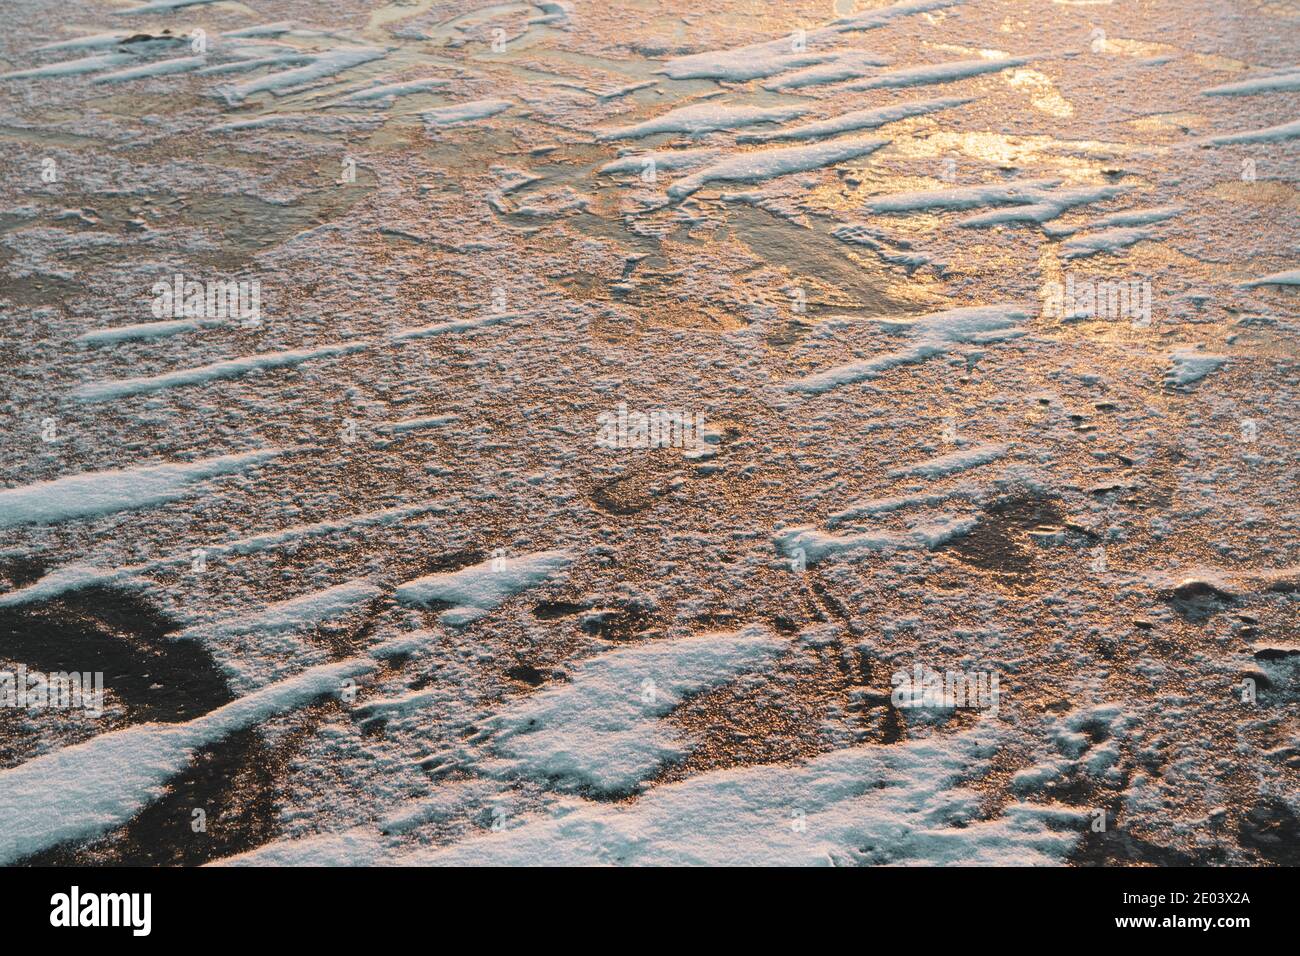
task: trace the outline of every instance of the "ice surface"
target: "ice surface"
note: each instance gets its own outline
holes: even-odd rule
[[[1295,42],[1272,6],[1218,29],[1224,7],[923,2],[807,5],[714,3],[492,5],[370,3],[368,13],[273,0],[114,16],[129,4],[85,6],[65,25],[2,6],[0,237],[0,432],[5,436],[0,591],[14,664],[121,652],[196,663],[238,707],[186,724],[139,723],[177,679],[161,665],[135,684],[110,667],[105,721],[49,712],[0,715],[0,835],[7,860],[39,848],[81,863],[131,858],[138,832],[184,790],[214,808],[231,790],[258,825],[232,845],[173,826],[155,840],[160,856],[243,863],[598,862],[1249,864],[1293,862],[1272,832],[1297,814],[1295,657],[1300,525],[1292,507],[1295,447]],[[261,322],[149,315],[150,285],[179,271],[196,279],[260,279],[267,308]],[[896,706],[891,675],[911,666],[1002,677],[999,712]],[[608,448],[601,428],[620,410],[701,417],[700,444]],[[1152,319],[1048,309],[1056,287],[1111,289],[1149,283]]]

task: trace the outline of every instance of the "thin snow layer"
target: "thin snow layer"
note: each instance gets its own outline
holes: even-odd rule
[[[1241,287],[1246,288],[1270,285],[1300,285],[1300,269],[1294,269],[1264,276],[1260,278],[1240,283]]]
[[[399,434],[411,431],[442,427],[455,422],[459,420],[457,415],[453,414],[448,415],[428,416],[407,419],[391,422],[378,426],[378,430],[391,434]]]
[[[1182,349],[1171,353],[1169,357],[1173,367],[1166,372],[1164,380],[1167,385],[1182,386],[1194,383],[1220,368],[1227,360],[1227,356],[1202,352],[1191,349]]]
[[[998,59],[975,59],[906,68],[885,72],[869,78],[849,83],[836,89],[854,91],[876,88],[890,88],[940,84],[1023,65],[1031,61],[1032,57],[1023,56]]]
[[[511,321],[519,317],[523,313],[511,312],[493,313],[482,316],[448,321],[425,326],[406,328],[393,333],[389,337],[389,341],[395,343],[459,332],[468,331]]]
[[[832,526],[855,518],[893,512],[917,506],[929,506],[947,503],[955,498],[973,498],[973,491],[963,488],[923,494],[872,499],[856,502],[840,511],[827,516],[827,523]]]
[[[680,199],[715,181],[757,182],[788,174],[815,169],[863,156],[888,144],[888,140],[875,140],[854,138],[786,148],[740,153],[679,180],[668,188],[668,195],[674,199]]]
[[[136,60],[133,55],[122,53],[110,53],[79,58],[27,69],[8,72],[0,75],[0,80],[28,79],[67,76],[101,71]]]
[[[567,551],[553,550],[514,557],[497,557],[456,571],[431,575],[407,582],[396,589],[395,596],[401,602],[414,605],[427,605],[433,602],[448,602],[454,606],[440,615],[440,621],[451,626],[460,626],[484,616],[513,595],[543,583],[568,567],[575,560]]]
[[[1088,228],[1099,229],[1148,225],[1168,220],[1181,215],[1186,211],[1186,207],[1177,205],[1170,205],[1143,209],[1128,209],[1108,215],[1091,223]]]
[[[383,593],[383,589],[370,580],[358,579],[272,604],[257,613],[238,615],[206,624],[195,625],[181,632],[178,636],[187,638],[206,637],[219,637],[254,633],[273,634],[310,627],[341,615],[355,606],[376,599]]]
[[[669,59],[658,71],[672,79],[719,79],[740,82],[766,77],[794,68],[809,66],[834,59],[835,53],[790,52],[790,40],[782,40],[731,50],[711,51]]]
[[[929,100],[900,103],[880,108],[854,111],[824,120],[767,132],[746,134],[739,137],[740,142],[792,139],[819,139],[861,129],[870,129],[903,119],[961,106],[974,101],[968,98],[939,98]]]
[[[1268,127],[1261,129],[1217,136],[1207,138],[1204,142],[1213,145],[1224,145],[1280,141],[1300,137],[1300,120],[1294,120],[1287,123]]]
[[[233,62],[219,63],[196,70],[196,76],[222,75],[231,73],[248,72],[269,67],[278,67],[293,66],[313,63],[313,55],[305,52],[280,52],[270,55],[240,59]]]
[[[241,376],[256,371],[295,365],[316,359],[346,354],[366,348],[368,343],[355,342],[311,348],[259,354],[171,372],[160,375],[91,383],[79,387],[73,394],[78,401],[89,403],[100,402],[122,397]]]
[[[125,341],[146,340],[197,331],[203,328],[214,327],[224,323],[220,320],[194,319],[182,319],[171,321],[158,321],[111,327],[93,330],[79,335],[74,341],[84,345],[105,345]]]
[[[714,131],[735,129],[757,124],[782,122],[807,113],[807,107],[778,107],[770,108],[722,105],[711,102],[706,102],[678,108],[638,124],[598,131],[596,138],[604,140],[640,138],[660,133],[682,133],[697,134]]]
[[[802,558],[810,563],[816,563],[830,556],[867,551],[889,551],[921,548],[931,550],[970,532],[978,524],[977,519],[949,517],[926,525],[919,525],[904,533],[882,532],[836,535],[820,531],[811,526],[801,526],[788,529],[774,537],[774,543],[780,552],[789,558]]]
[[[295,525],[279,530],[214,544],[204,543],[203,548],[210,558],[256,554],[293,545],[305,539],[335,535],[369,527],[384,527],[403,523],[415,517],[442,510],[442,506],[427,503],[397,507],[302,525]],[[15,606],[49,599],[76,590],[97,586],[133,584],[140,575],[191,562],[191,548],[183,545],[177,553],[137,565],[117,568],[103,568],[82,564],[69,564],[49,572],[32,584],[0,595],[0,607]]]
[[[424,111],[420,115],[427,127],[436,128],[465,123],[487,118],[506,111],[514,105],[511,101],[502,99],[483,99]]]
[[[1061,863],[1074,848],[1088,820],[1082,812],[1056,804],[1012,804],[991,820],[981,809],[982,796],[962,782],[989,772],[997,746],[996,731],[983,724],[955,736],[839,750],[794,767],[768,766],[717,771],[653,789],[631,805],[590,804],[572,800],[556,806],[548,817],[529,817],[521,825],[478,837],[444,850],[410,854],[399,862],[442,865],[845,865],[888,864],[939,865],[1048,865]]]
[[[369,103],[378,101],[386,105],[399,97],[419,93],[446,86],[450,81],[442,78],[427,78],[402,82],[385,84],[369,87],[349,94],[337,101],[341,104]]]
[[[785,642],[768,636],[760,627],[731,632],[652,642],[610,651],[576,665],[569,683],[553,685],[529,697],[492,719],[495,750],[500,758],[486,769],[497,775],[550,780],[563,788],[588,787],[603,793],[626,792],[653,775],[660,766],[684,756],[688,744],[659,718],[677,708],[687,696],[717,685],[769,661],[787,649]]]
[[[132,36],[132,32],[126,31],[112,31],[89,35],[68,40],[38,45],[32,48],[34,52],[49,52],[71,50],[100,49],[115,47],[120,43]]]
[[[837,53],[835,60],[780,75],[762,84],[766,90],[781,91],[824,85],[856,78],[866,74],[885,62],[879,57],[855,51]]]
[[[1119,704],[1104,703],[1076,709],[1053,724],[1050,735],[1058,753],[1015,773],[1010,780],[1013,791],[1021,795],[1041,793],[1070,776],[1088,779],[1113,787],[1122,784],[1124,777],[1117,765],[1121,758],[1121,746],[1133,721]]]
[[[193,492],[192,485],[205,479],[244,470],[282,454],[282,449],[270,449],[211,458],[195,462],[157,465],[110,471],[89,472],[0,491],[0,528],[33,523],[50,523],[157,505],[178,499]]]
[[[1209,96],[1227,96],[1250,95],[1268,92],[1300,90],[1300,70],[1291,70],[1221,85],[1203,90],[1201,94]]]
[[[269,843],[245,853],[219,860],[209,865],[220,866],[264,866],[285,867],[294,866],[353,867],[383,865],[385,849],[381,837],[371,827],[358,827],[341,832],[320,834],[296,840],[285,840]]]
[[[1085,257],[1100,253],[1113,252],[1129,247],[1139,242],[1155,238],[1156,234],[1150,230],[1137,227],[1107,229],[1092,233],[1078,235],[1063,243],[1061,250],[1062,257],[1068,259]]]
[[[1031,203],[998,209],[959,221],[958,226],[965,228],[985,228],[990,226],[1021,222],[1041,224],[1056,218],[1074,207],[1107,200],[1128,192],[1129,187],[1118,185],[1098,186],[1089,186],[1040,192]]]
[[[965,2],[965,0],[906,0],[892,5],[869,10],[841,18],[833,22],[832,29],[841,32],[862,31],[882,27],[901,17],[955,6]]]
[[[972,468],[998,460],[1006,455],[1010,446],[1006,444],[986,444],[929,459],[915,464],[891,470],[889,474],[893,477],[917,476],[931,478],[936,478],[968,470]]]
[[[154,0],[143,5],[112,11],[116,15],[133,15],[145,13],[151,13],[168,12],[191,6],[204,5],[210,3],[219,2],[219,0]]]
[[[0,772],[0,864],[5,864],[66,841],[87,839],[125,822],[164,791],[167,781],[188,766],[194,750],[340,689],[343,681],[373,671],[374,662],[366,658],[312,668],[293,678],[269,686],[186,723],[170,725],[144,724],[102,735]]]
[[[277,95],[284,91],[337,74],[388,55],[384,48],[355,46],[334,48],[311,56],[310,62],[291,70],[276,72],[224,88],[222,92],[230,102],[238,102],[256,93],[269,91]]]
[[[882,323],[885,327],[906,332],[914,343],[910,348],[839,366],[790,381],[786,386],[789,390],[812,394],[818,394],[875,377],[890,369],[903,365],[917,363],[945,353],[955,344],[996,342],[1022,335],[1024,331],[1017,327],[1029,317],[1026,312],[1011,304],[954,309],[900,322],[891,321]]]
[[[710,148],[696,148],[698,149],[666,150],[632,154],[623,156],[600,167],[598,173],[608,175],[638,173],[649,167],[666,170],[691,167],[714,161],[721,154],[721,150]]]
[[[122,70],[102,74],[92,81],[97,84],[114,83],[194,71],[206,65],[208,61],[205,56],[191,56],[154,61]]]
[[[866,207],[873,212],[896,213],[907,213],[932,209],[945,210],[959,210],[1010,203],[1029,203],[1037,201],[1044,191],[1060,184],[1060,179],[1041,179],[892,194],[870,198]]]

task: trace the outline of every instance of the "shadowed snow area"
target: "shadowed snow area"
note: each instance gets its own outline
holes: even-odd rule
[[[131,0],[6,0],[0,17],[0,614],[0,864],[452,864],[1113,865],[1295,864],[1300,833],[1300,326],[1299,41],[1287,5],[1074,3],[977,0],[440,2]]]

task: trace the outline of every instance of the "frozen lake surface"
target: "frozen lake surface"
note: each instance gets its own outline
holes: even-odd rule
[[[1088,0],[817,0],[813,2],[288,0],[5,0],[0,27],[0,863],[307,864],[1294,864],[1300,861],[1300,327],[1300,66],[1300,21],[1288,5],[1199,0],[1154,5]]]

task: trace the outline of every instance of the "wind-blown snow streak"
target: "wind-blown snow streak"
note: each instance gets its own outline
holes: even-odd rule
[[[900,365],[916,363],[945,353],[955,344],[996,342],[1024,334],[1017,326],[1029,316],[1016,306],[1000,305],[963,308],[930,314],[914,320],[882,322],[886,328],[908,332],[914,343],[911,348],[836,367],[787,382],[787,389],[814,395],[869,379]]]
[[[65,76],[70,76],[99,71],[136,60],[133,55],[121,53],[111,53],[86,57],[0,74],[0,80],[28,79]]]
[[[86,384],[75,390],[74,397],[79,401],[89,403],[106,401],[116,398],[241,376],[254,371],[295,365],[316,359],[352,353],[368,347],[369,342],[353,342],[313,348],[266,353],[218,362],[190,369],[183,369],[156,376],[125,379]]]
[[[420,115],[426,126],[432,128],[451,126],[487,118],[506,111],[514,105],[511,101],[502,99],[483,99],[424,111]]]
[[[458,421],[458,416],[453,414],[421,417],[390,422],[377,426],[377,430],[389,434],[399,434],[411,431],[433,428],[439,428]]]
[[[402,506],[285,528],[224,542],[200,542],[209,560],[259,553],[292,544],[306,538],[325,537],[373,526],[389,526],[420,515],[444,510],[444,506],[431,503]],[[192,560],[191,547],[183,546],[175,554],[124,567],[103,568],[82,564],[64,565],[46,574],[31,585],[0,595],[0,607],[15,606],[49,599],[76,590],[99,586],[125,586],[137,582],[141,575],[187,564]]]
[[[774,542],[778,550],[788,557],[797,558],[801,557],[809,563],[816,563],[829,556],[864,551],[887,551],[922,548],[932,550],[953,539],[968,533],[977,525],[979,519],[950,517],[927,525],[919,525],[904,533],[882,532],[836,535],[820,531],[811,526],[798,526],[784,531],[775,537]]]
[[[1269,285],[1300,285],[1300,268],[1271,274],[1260,278],[1239,283],[1239,287],[1248,288]]]
[[[952,7],[965,2],[965,0],[905,0],[892,5],[869,10],[838,19],[832,23],[831,28],[838,32],[851,32],[868,30],[885,26],[901,17]]]
[[[837,54],[834,60],[791,72],[784,73],[762,84],[766,90],[781,91],[824,85],[860,77],[887,63],[883,58],[856,51],[846,51]]]
[[[888,144],[888,140],[849,139],[835,140],[818,144],[741,153],[679,180],[669,187],[668,194],[672,199],[680,199],[715,181],[731,181],[756,182],[784,175],[823,167],[865,155]]]
[[[1124,194],[1130,187],[1118,185],[1102,185],[1039,192],[1035,202],[995,210],[959,221],[958,226],[964,228],[985,228],[990,226],[1021,222],[1041,224],[1056,218],[1068,210],[1077,206],[1103,201]]]
[[[930,506],[947,503],[955,499],[970,499],[976,497],[976,490],[966,487],[960,487],[939,492],[866,500],[853,503],[841,511],[828,515],[826,521],[828,525],[833,526],[856,518],[892,512],[918,506]]]
[[[679,150],[665,150],[631,154],[623,156],[600,167],[597,172],[604,175],[638,173],[652,165],[656,170],[661,169],[667,170],[697,166],[714,160],[721,154],[721,150],[710,148],[699,148]]]
[[[1083,811],[1053,803],[1007,805],[998,817],[986,818],[983,794],[961,782],[989,772],[999,737],[989,724],[959,734],[889,745],[869,745],[834,751],[797,766],[767,766],[716,771],[652,789],[633,804],[613,805],[572,800],[547,815],[527,817],[521,825],[483,834],[446,849],[417,851],[395,860],[416,865],[851,865],[882,864],[1045,865],[1061,863],[1077,844],[1089,820]],[[807,827],[791,827],[792,809],[800,810]]]
[[[210,319],[182,319],[171,321],[159,321],[109,327],[88,331],[76,337],[75,341],[84,345],[100,345],[113,344],[124,341],[146,340],[191,332],[224,324],[224,320]]]
[[[734,633],[706,634],[615,649],[575,665],[568,683],[554,685],[529,696],[486,722],[496,732],[492,743],[498,758],[484,768],[493,775],[548,780],[565,789],[589,787],[603,793],[627,792],[649,777],[663,764],[681,758],[690,747],[680,734],[659,719],[680,705],[685,697],[724,682],[773,658],[786,650],[786,642],[769,637],[760,627]]]
[[[1061,184],[1060,179],[1039,179],[944,189],[891,194],[873,197],[867,201],[867,208],[874,212],[905,213],[930,209],[960,210],[1000,204],[1027,203],[1037,200],[1043,192]]]
[[[492,313],[484,316],[448,321],[429,325],[398,330],[388,337],[389,342],[398,343],[423,338],[471,330],[508,322],[521,317],[524,313],[514,312]]]
[[[1202,142],[1212,145],[1225,145],[1264,142],[1273,142],[1300,137],[1300,120],[1295,120],[1288,123],[1273,126],[1262,129],[1210,137]]]
[[[572,564],[573,558],[568,552],[554,550],[513,557],[498,557],[454,572],[440,573],[412,580],[398,587],[394,595],[402,603],[421,606],[436,602],[448,602],[454,606],[440,615],[440,621],[450,626],[461,626],[482,617],[517,593],[545,582]]]
[[[356,605],[373,600],[382,594],[383,590],[373,582],[365,579],[358,579],[271,604],[252,614],[240,613],[231,617],[193,625],[180,632],[177,638],[211,638],[254,633],[272,634],[311,626],[341,615]]]
[[[852,82],[836,88],[837,91],[857,91],[876,88],[886,88],[941,84],[1023,65],[1031,61],[1032,57],[1022,56],[999,59],[976,59],[913,67],[885,72],[869,78]]]
[[[633,139],[668,132],[695,134],[721,130],[729,130],[757,124],[782,122],[808,112],[806,107],[784,107],[768,108],[723,105],[707,102],[679,108],[634,125],[597,131],[597,138],[602,140]]]
[[[741,82],[769,76],[792,68],[808,66],[828,61],[836,57],[834,53],[790,52],[788,38],[733,50],[713,51],[673,58],[656,71],[676,80],[689,79],[723,79],[735,82]]]
[[[857,130],[874,128],[903,119],[961,106],[974,101],[968,98],[942,98],[915,102],[901,103],[874,109],[854,111],[824,120],[762,133],[743,134],[737,139],[741,142],[754,142],[790,139],[817,139]]]
[[[1069,259],[1084,257],[1103,252],[1113,252],[1156,237],[1151,230],[1133,227],[1108,229],[1097,232],[1078,235],[1064,243],[1061,248],[1062,258]]]
[[[102,74],[92,81],[97,84],[125,82],[134,80],[195,71],[208,63],[207,58],[203,56],[191,56],[153,61],[123,70]]]
[[[889,472],[891,477],[917,476],[931,478],[942,477],[995,461],[1005,456],[1009,449],[1007,444],[987,444],[957,451],[946,455],[933,458],[911,465],[894,469]]]
[[[375,47],[338,47],[313,55],[309,63],[295,69],[273,73],[224,88],[222,91],[229,101],[238,102],[256,93],[269,91],[277,95],[286,90],[337,74],[387,55],[387,50]]]
[[[0,774],[0,864],[6,864],[66,841],[87,839],[128,821],[143,807],[161,795],[168,780],[186,769],[195,750],[279,714],[302,706],[322,696],[338,692],[344,680],[364,675],[376,667],[372,659],[356,659],[310,669],[295,677],[264,688],[189,722],[178,724],[143,724],[117,731],[36,758]]]
[[[426,78],[415,80],[374,86],[359,90],[339,99],[337,104],[352,104],[378,102],[385,106],[390,105],[392,101],[399,97],[420,93],[445,86],[451,81],[441,78]]]
[[[153,0],[145,5],[114,11],[114,15],[133,15],[147,13],[167,12],[187,7],[219,2],[219,0]]]
[[[1300,70],[1289,70],[1209,88],[1202,91],[1202,95],[1213,96],[1227,96],[1250,95],[1268,92],[1300,90]]]
[[[200,460],[196,462],[145,466],[121,470],[90,472],[0,491],[0,528],[32,523],[49,523],[162,504],[192,493],[190,487],[193,483],[212,477],[234,473],[255,466],[282,454],[283,449],[270,449]]]

